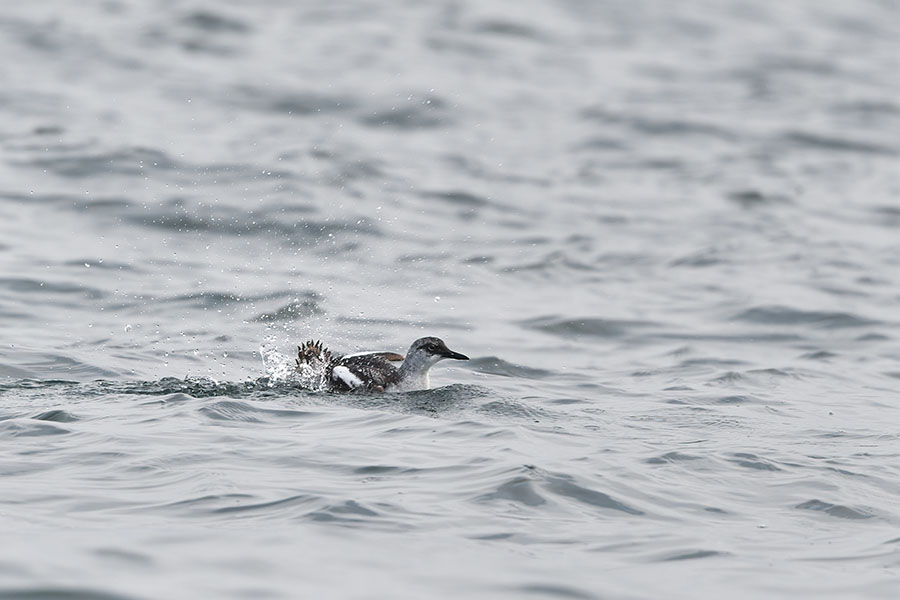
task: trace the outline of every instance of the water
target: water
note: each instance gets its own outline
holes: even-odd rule
[[[900,5],[896,2],[588,1],[538,2],[220,2],[111,0],[74,4],[59,0],[5,5],[0,22],[0,290],[0,598],[144,599],[151,598],[895,598],[900,585],[900,441],[897,430],[900,381]],[[474,360],[435,367],[432,391],[349,397],[305,391],[278,368],[306,338],[322,339],[336,351],[403,350],[421,335],[436,335]]]

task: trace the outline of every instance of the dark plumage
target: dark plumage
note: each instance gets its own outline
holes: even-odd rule
[[[468,357],[450,350],[441,339],[433,337],[427,337],[414,341],[405,357],[391,352],[370,352],[350,354],[345,356],[334,355],[319,342],[309,341],[298,347],[297,370],[307,368],[321,373],[326,390],[342,392],[360,390],[382,392],[389,389],[404,391],[416,389],[427,389],[429,385],[428,371],[433,364],[445,358],[468,360]],[[399,370],[390,361],[404,360]]]
[[[331,365],[329,376],[329,390],[343,392],[355,390],[361,390],[381,392],[398,381],[399,370],[395,367],[381,354],[367,354],[342,358]]]

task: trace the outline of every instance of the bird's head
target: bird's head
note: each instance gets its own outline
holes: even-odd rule
[[[468,357],[460,353],[450,350],[442,340],[436,337],[425,337],[417,340],[412,344],[407,355],[407,359],[415,357],[426,364],[430,365],[446,358],[461,360],[469,360]]]

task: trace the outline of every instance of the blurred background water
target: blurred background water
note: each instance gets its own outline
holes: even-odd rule
[[[51,0],[5,4],[0,12],[0,396],[0,598],[111,599],[180,598],[895,598],[900,588],[900,317],[900,3],[894,0],[764,2],[619,0],[383,2]],[[298,342],[319,337],[337,351],[405,348],[421,335],[438,335],[473,361],[436,367],[431,392],[346,397],[305,391],[263,366],[261,350],[286,361]]]

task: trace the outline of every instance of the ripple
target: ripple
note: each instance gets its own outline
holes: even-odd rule
[[[840,103],[833,106],[833,111],[841,113],[850,113],[866,117],[871,117],[877,119],[882,119],[888,117],[896,117],[900,118],[900,105],[890,100],[873,99],[871,100],[862,100]]]
[[[311,503],[319,501],[319,497],[306,494],[299,494],[292,496],[277,500],[245,504],[241,503],[223,507],[215,508],[211,512],[215,514],[227,514],[262,513],[268,516],[272,516],[272,509],[278,509],[307,506]]]
[[[539,506],[545,504],[546,500],[535,490],[535,483],[530,478],[522,476],[517,476],[505,482],[499,486],[493,491],[478,497],[482,501],[507,500],[533,507]]]
[[[847,152],[871,155],[894,156],[898,153],[897,149],[874,142],[850,139],[844,137],[830,136],[809,132],[797,132],[786,133],[783,137],[784,141],[806,148],[836,152]]]
[[[66,423],[79,421],[80,419],[74,415],[64,410],[58,409],[43,412],[31,418],[42,421],[49,421],[53,422]]]
[[[666,464],[705,459],[704,457],[673,451],[672,452],[668,452],[659,456],[646,459],[645,462],[649,464]]]
[[[190,400],[218,396],[224,396],[233,399],[243,399],[264,398],[276,395],[284,397],[289,396],[304,395],[308,393],[289,383],[275,382],[265,378],[242,382],[220,382],[204,377],[189,377],[184,379],[166,377],[158,380],[148,381],[120,381],[100,380],[78,386],[77,393],[93,395],[120,394],[160,396],[158,401],[179,403]]]
[[[205,513],[213,513],[218,505],[224,502],[231,503],[240,503],[256,497],[252,495],[243,493],[228,493],[224,494],[211,494],[167,502],[156,506],[163,509],[178,508],[197,509]]]
[[[710,550],[693,550],[691,551],[681,551],[666,555],[658,559],[661,562],[668,562],[688,560],[694,560],[715,557],[721,557],[730,556],[730,553]]]
[[[358,101],[353,97],[286,88],[265,88],[242,84],[214,97],[215,101],[224,101],[230,104],[259,111],[276,113],[284,115],[303,116],[313,116],[352,109],[358,106]]]
[[[307,218],[299,220],[285,220],[283,216],[262,211],[256,214],[230,208],[194,203],[186,204],[183,199],[175,198],[160,206],[140,213],[130,213],[124,216],[125,220],[144,227],[182,233],[208,232],[240,237],[250,234],[267,238],[277,238],[290,244],[309,243],[341,234],[361,234],[373,236],[382,236],[381,229],[364,216],[342,220],[314,220]]]
[[[524,398],[525,402],[516,399],[493,399],[478,405],[475,409],[479,414],[486,415],[494,419],[515,420],[526,420],[534,422],[545,421],[553,421],[555,418],[554,414],[533,404],[533,398]],[[489,396],[496,398],[496,392]]]
[[[773,194],[754,189],[746,189],[731,192],[727,195],[728,199],[744,208],[755,208],[764,206],[785,204],[789,202],[789,198],[781,194]]]
[[[426,199],[436,199],[450,204],[467,208],[477,208],[489,205],[490,203],[486,198],[464,191],[454,190],[456,191],[430,191],[420,192],[420,196]]]
[[[839,354],[832,352],[824,350],[818,350],[814,351],[808,352],[800,356],[800,358],[807,360],[821,361],[826,362],[832,359],[839,357]]]
[[[473,31],[480,34],[485,34],[503,37],[517,38],[535,41],[543,41],[547,36],[530,25],[521,22],[504,19],[487,19],[475,23],[472,27]]]
[[[431,389],[397,393],[392,392],[373,394],[340,394],[336,395],[342,402],[355,407],[369,409],[387,409],[434,416],[447,414],[468,406],[475,400],[494,396],[494,391],[480,386],[465,384],[452,384],[450,385]]]
[[[566,251],[556,250],[545,254],[535,261],[505,266],[499,271],[503,273],[515,274],[520,273],[533,273],[542,275],[548,278],[554,278],[567,271],[572,271],[582,274],[595,273],[595,266],[590,262],[575,259]]]
[[[208,10],[197,10],[184,16],[180,21],[184,24],[202,31],[217,33],[246,33],[251,30],[250,26],[244,21],[233,17],[229,17],[217,12],[213,12]]]
[[[761,324],[778,325],[814,325],[829,329],[861,327],[880,324],[880,322],[862,317],[851,313],[822,311],[808,311],[779,305],[753,307],[731,317],[735,320]]]
[[[393,530],[405,530],[409,528],[405,525],[387,520],[382,514],[354,500],[348,500],[341,503],[333,504],[306,514],[304,518],[315,522],[357,527],[362,524],[387,527]]]
[[[236,400],[222,400],[200,408],[199,412],[208,418],[215,420],[250,422],[260,422],[265,418],[269,418],[274,421],[280,421],[286,419],[302,419],[314,414],[308,411],[264,408]]]
[[[37,586],[26,588],[0,588],[0,600],[136,600],[138,596],[129,596],[105,592],[90,588],[78,587],[60,587]]]
[[[96,300],[105,298],[109,295],[106,291],[81,284],[58,281],[45,281],[28,278],[0,278],[0,285],[11,292],[30,293],[35,292],[41,294],[78,295],[87,299]]]
[[[796,505],[794,508],[806,510],[823,512],[831,516],[844,519],[856,520],[873,519],[874,515],[865,510],[852,508],[847,506],[834,504],[815,499],[812,499]]]
[[[84,257],[76,259],[62,262],[64,266],[80,268],[92,268],[100,270],[110,270],[131,272],[138,273],[144,273],[145,271],[130,264],[119,262],[106,260],[99,258],[92,258]]]
[[[324,310],[320,308],[318,301],[319,295],[312,292],[308,292],[305,298],[292,301],[274,311],[261,314],[254,318],[253,321],[265,323],[302,320],[316,315],[323,314]]]
[[[741,395],[731,395],[714,398],[714,404],[730,405],[753,403],[763,403],[760,399],[745,394]]]
[[[672,260],[669,264],[674,267],[679,267],[683,266],[692,267],[707,267],[719,265],[730,261],[720,256],[716,249],[706,249],[698,252],[694,252],[676,259]]]
[[[29,374],[29,377],[58,376],[63,373],[78,379],[84,379],[104,377],[114,377],[121,374],[104,367],[89,363],[69,355],[60,353],[42,352],[24,348],[20,348],[5,356],[5,361],[13,364],[5,365],[0,365],[0,368],[9,369],[13,372],[22,371]]]
[[[539,492],[548,492],[560,498],[570,499],[597,509],[617,511],[632,515],[644,515],[643,511],[634,508],[602,492],[575,483],[574,478],[569,475],[546,473],[534,467],[527,466],[522,469],[524,473],[508,479],[491,491],[478,497],[478,501],[489,502],[500,500],[509,500],[530,507],[537,507],[548,503],[547,497]]]
[[[367,465],[358,467],[352,469],[352,473],[359,475],[379,475],[391,473],[394,474],[398,473],[415,472],[419,470],[402,467],[383,465]]]
[[[556,598],[574,600],[595,600],[599,597],[594,594],[569,585],[545,583],[533,583],[513,587],[514,597],[537,595],[542,598]]]
[[[591,317],[575,319],[548,316],[530,319],[520,322],[524,327],[564,337],[573,336],[584,336],[604,338],[613,338],[622,337],[637,329],[658,325],[650,322],[597,318]]]
[[[518,378],[533,379],[543,379],[555,375],[552,371],[519,365],[505,361],[497,357],[489,356],[473,359],[466,363],[465,367],[474,371],[487,374]]]
[[[678,119],[654,118],[610,111],[604,108],[594,107],[582,111],[582,115],[585,119],[599,121],[609,124],[622,124],[642,134],[657,136],[673,136],[680,137],[695,136],[716,138],[728,141],[736,140],[737,136],[734,132],[715,124]]]
[[[125,564],[150,567],[155,566],[156,562],[151,556],[143,552],[139,552],[113,547],[102,547],[93,551],[94,554],[104,559],[111,558],[120,561]]]
[[[109,152],[92,154],[82,153],[69,156],[58,156],[31,160],[31,165],[45,169],[63,177],[80,179],[100,175],[118,174],[135,176],[144,174],[148,171],[177,169],[180,165],[161,151],[142,147],[133,147]]]
[[[351,515],[358,515],[370,517],[377,516],[379,513],[364,506],[353,500],[349,500],[339,504],[328,507],[324,510],[332,514]]]
[[[752,453],[733,453],[729,461],[742,467],[758,470],[771,471],[781,471],[783,470],[770,462],[763,459]]]
[[[547,476],[545,480],[547,489],[559,495],[571,498],[583,503],[599,508],[608,509],[624,512],[633,515],[643,515],[643,512],[619,501],[604,493],[575,484],[570,476],[560,475],[558,476]]]
[[[340,316],[336,320],[341,323],[359,324],[369,326],[377,326],[380,330],[386,326],[391,327],[398,327],[398,326],[419,328],[448,329],[469,331],[472,327],[450,320],[407,320],[395,318],[378,318],[368,317]]]
[[[6,383],[0,383],[0,391],[51,390],[55,388],[71,388],[80,386],[77,381],[56,379],[21,378]]]
[[[260,423],[260,419],[250,411],[248,405],[234,400],[215,402],[214,404],[200,408],[199,412],[208,418],[213,420],[228,421],[234,421]]]
[[[128,198],[115,196],[93,195],[89,196],[59,193],[41,194],[22,194],[10,191],[0,192],[0,197],[21,203],[34,204],[38,203],[53,205],[61,210],[71,210],[84,213],[98,212],[106,214],[111,211],[123,212],[134,207],[134,202]]]
[[[320,297],[317,293],[310,291],[299,292],[292,290],[283,290],[257,295],[244,295],[213,290],[208,290],[167,297],[158,297],[153,299],[153,304],[169,304],[184,305],[204,310],[221,308],[233,305],[247,304],[251,305],[281,299],[288,297],[315,300]],[[132,305],[121,304],[116,306],[119,308]]]
[[[366,126],[378,128],[391,128],[404,130],[429,129],[447,126],[453,123],[445,102],[437,98],[429,97],[415,104],[378,109],[360,118],[360,122]]]
[[[47,422],[22,419],[7,419],[0,422],[0,437],[9,437],[13,438],[63,435],[71,433],[69,429]]]

